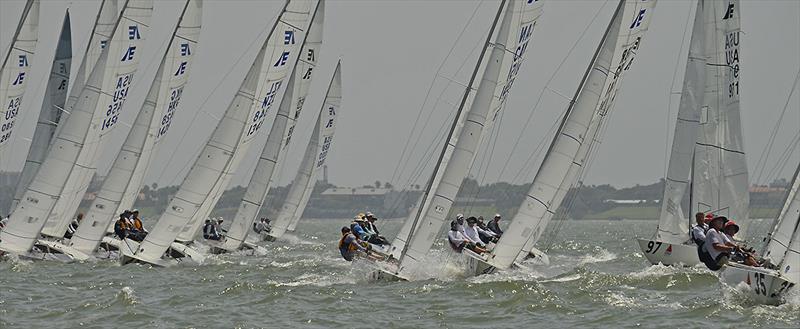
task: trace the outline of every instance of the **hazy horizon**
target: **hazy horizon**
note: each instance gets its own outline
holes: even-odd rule
[[[343,1],[327,0],[323,49],[310,94],[278,184],[290,182],[299,161],[335,62],[341,56],[343,63],[343,99],[341,117],[328,162],[330,181],[336,185],[355,186],[389,181],[398,188],[408,181],[408,170],[398,179],[395,171],[408,135],[435,77],[422,117],[427,124],[409,161],[409,168],[417,165],[422,152],[431,146],[438,150],[442,142],[433,137],[457,102],[460,86],[449,79],[464,83],[475,62],[475,51],[485,34],[498,1]],[[549,132],[573,94],[617,2],[611,1],[548,2],[499,126],[491,134],[498,134],[493,149],[482,148],[471,175],[486,184],[495,181],[530,182],[541,159],[541,154],[522,168],[538,144],[548,145],[553,134]],[[628,186],[656,182],[663,177],[679,96],[670,92],[680,90],[688,41],[687,20],[693,13],[694,1],[659,1],[653,20],[634,65],[624,81],[604,137],[584,183]],[[275,18],[281,1],[204,1],[204,21],[196,61],[172,127],[145,181],[163,186],[179,184],[228,103],[259,47],[255,43]],[[745,144],[752,185],[776,178],[756,167],[800,68],[800,1],[742,1],[742,80],[741,103]],[[11,149],[0,160],[0,171],[19,171],[25,157],[6,158],[7,154],[25,155],[41,101],[44,77],[50,67],[58,31],[66,6],[71,3],[74,60],[73,69],[78,65],[99,3],[92,1],[42,2],[39,43]],[[99,167],[99,174],[106,173],[142,102],[168,36],[177,19],[181,1],[156,1],[153,23],[141,56],[143,62],[123,111],[122,122]],[[800,91],[795,90],[767,164],[771,167],[800,126]],[[25,1],[0,1],[0,54],[4,56]],[[269,129],[262,129],[259,143],[255,144],[229,187],[245,184]],[[779,177],[789,178],[800,157],[795,151]],[[541,92],[541,99],[529,127],[523,125]],[[430,161],[414,183],[423,184],[432,169]],[[434,75],[464,28],[463,34],[438,75]],[[512,155],[511,147],[522,130],[522,143]],[[568,57],[567,53],[586,29],[586,33]],[[550,77],[565,57],[563,66],[548,84]],[[509,166],[500,177],[505,161]]]

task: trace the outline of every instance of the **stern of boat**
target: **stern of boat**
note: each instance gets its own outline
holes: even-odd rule
[[[660,264],[671,266],[675,265],[694,266],[701,263],[697,254],[697,247],[693,245],[677,244],[655,240],[643,239],[636,239],[643,254],[651,264],[655,265]]]
[[[471,250],[464,248],[461,254],[467,257],[467,274],[471,276],[477,276],[485,274],[490,274],[495,272],[496,268],[488,263],[484,256],[480,255],[476,253]]]

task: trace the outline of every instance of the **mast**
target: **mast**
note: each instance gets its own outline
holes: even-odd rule
[[[11,42],[10,47],[3,60],[0,70],[0,156],[11,139],[15,123],[20,111],[26,86],[29,79],[30,65],[38,41],[39,9],[39,0],[28,0],[26,3]],[[13,61],[9,62],[13,53]]]
[[[483,59],[491,45],[491,40],[502,13],[506,5],[507,0],[501,0],[501,2],[485,40],[483,50],[480,54],[476,65],[467,84],[457,111],[439,155],[431,176],[422,195],[422,200],[425,202],[433,187],[433,183],[436,176],[441,168],[442,163],[457,127],[469,96],[476,78]],[[427,207],[420,206],[414,219],[412,227],[406,240],[408,242],[414,234],[422,214],[422,211]],[[402,264],[411,243],[406,243],[399,259],[400,263]]]
[[[184,0],[184,5],[180,16],[162,56],[157,73],[152,82],[145,100],[142,106],[95,199],[90,206],[85,218],[69,242],[72,247],[87,254],[94,252],[116,215],[132,205],[140,190],[146,172],[152,160],[152,156],[158,140],[166,134],[172,115],[179,104],[184,87],[188,82],[202,22],[202,0]]]
[[[612,109],[615,96],[625,72],[631,65],[642,38],[648,27],[655,1],[622,1],[618,5],[573,99],[568,107],[543,161],[523,202],[507,230],[486,260],[489,264],[498,268],[508,268],[511,264],[529,251],[538,240],[568,191],[578,177],[583,164],[589,156],[591,148],[604,116]],[[626,18],[632,19],[632,24],[628,28]],[[627,28],[625,33],[620,32],[622,28]]]

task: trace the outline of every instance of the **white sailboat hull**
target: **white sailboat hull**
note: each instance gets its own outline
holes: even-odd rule
[[[722,282],[735,287],[744,282],[748,287],[747,291],[750,298],[752,298],[755,302],[763,304],[776,305],[783,303],[785,295],[793,289],[796,283],[791,281],[786,276],[781,276],[779,272],[769,269],[752,267],[736,263],[728,263],[720,272],[720,278]]]
[[[54,261],[66,263],[77,261],[84,261],[91,260],[92,257],[74,249],[63,245],[58,242],[40,239],[35,242],[33,247],[31,250],[24,253],[9,252],[7,255],[15,255],[21,259],[37,261]]]
[[[675,244],[656,240],[640,239],[636,239],[643,254],[652,265],[661,264],[671,266],[694,266],[701,263],[697,253],[697,248],[695,245]]]
[[[209,241],[205,242],[209,245],[209,252],[212,254],[222,254],[231,253],[239,251],[252,251],[253,255],[262,255],[267,253],[266,248],[249,241],[245,241],[237,248],[232,250],[228,248],[226,248],[226,244],[224,242]]]
[[[484,257],[470,250],[465,248],[462,252],[463,257],[467,257],[467,274],[471,276],[477,276],[485,274],[490,274],[495,272],[497,268],[489,264],[485,261]]]
[[[119,262],[123,265],[131,263],[144,263],[162,267],[167,267],[175,265],[180,262],[189,261],[199,265],[204,261],[205,257],[202,253],[188,246],[174,242],[170,246],[168,252],[174,257],[161,257],[154,259],[140,255],[136,255],[135,252],[139,247],[139,242],[134,241],[126,238],[123,242],[119,244],[120,255]]]

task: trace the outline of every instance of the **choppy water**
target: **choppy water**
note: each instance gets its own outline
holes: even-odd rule
[[[703,269],[650,266],[639,253],[633,237],[651,235],[654,223],[642,221],[603,222],[595,221],[568,222],[560,232],[558,242],[550,252],[551,265],[528,272],[514,271],[472,278],[459,275],[455,258],[438,243],[427,270],[435,279],[397,283],[371,282],[351,264],[340,259],[335,246],[343,221],[307,220],[299,230],[299,238],[289,242],[267,244],[269,254],[262,256],[228,255],[214,258],[206,265],[163,268],[135,265],[121,267],[109,261],[81,264],[13,261],[0,263],[0,328],[75,327],[97,328],[120,327],[208,327],[212,328],[251,327],[367,328],[570,327],[722,328],[743,327],[800,328],[800,295],[791,296],[789,303],[779,306],[754,305],[735,288],[723,287],[713,274]],[[391,237],[398,228],[399,222],[384,221],[384,230]]]

